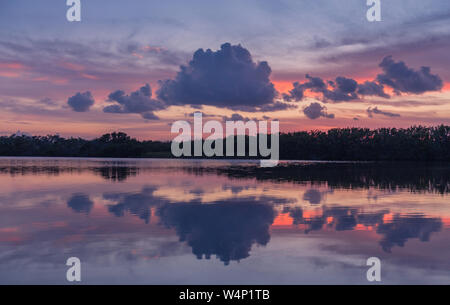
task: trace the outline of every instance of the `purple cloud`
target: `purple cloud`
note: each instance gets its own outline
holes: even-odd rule
[[[395,62],[390,55],[382,60],[379,66],[381,67],[384,73],[378,75],[377,78],[380,84],[386,85],[394,89],[397,94],[404,93],[422,94],[428,91],[437,91],[442,89],[443,85],[442,79],[438,75],[430,74],[431,68],[422,66],[419,71],[410,68],[402,61]]]
[[[217,51],[199,49],[195,52],[192,59],[187,66],[182,66],[174,79],[168,79],[160,82],[160,88],[157,92],[158,98],[169,105],[210,105],[237,110],[238,109],[258,111],[262,107],[273,105],[277,92],[269,78],[271,73],[271,69],[266,61],[254,62],[249,51],[240,45],[233,45],[226,43]],[[273,110],[280,108],[287,109],[277,105]]]
[[[167,108],[167,106],[162,102],[158,100],[152,99],[152,91],[150,86],[147,84],[137,90],[127,95],[121,90],[117,90],[109,94],[108,101],[117,103],[115,104],[104,107],[103,111],[107,113],[133,113],[140,114],[144,119],[151,120],[156,120],[159,118],[152,112],[159,110]]]
[[[367,111],[369,117],[372,118],[373,116],[373,114],[377,114],[382,115],[389,117],[400,117],[400,114],[392,113],[393,112],[388,112],[380,110],[376,107],[373,108],[373,110],[370,106],[366,111]]]
[[[303,109],[303,113],[310,119],[314,120],[320,117],[324,117],[327,118],[332,119],[336,116],[333,114],[328,114],[326,110],[328,109],[315,101],[308,106]]]
[[[360,99],[365,96],[376,96],[384,98],[391,98],[384,90],[384,86],[390,87],[398,94],[404,93],[421,94],[430,91],[437,91],[442,89],[443,85],[442,79],[438,75],[430,74],[430,67],[422,67],[418,72],[408,67],[403,61],[395,62],[390,55],[384,58],[380,65],[384,73],[378,74],[375,80],[366,82],[359,84],[353,79],[341,76],[327,82],[318,77],[313,77],[306,75],[307,80],[303,83],[297,82],[293,83],[293,89],[287,94],[283,94],[284,101],[300,101],[304,99],[305,90],[323,94],[323,102],[339,102],[350,101]]]
[[[73,96],[68,98],[68,104],[70,108],[74,111],[79,112],[84,112],[89,111],[90,108],[94,103],[95,102],[90,91],[87,91],[83,93],[78,92]]]

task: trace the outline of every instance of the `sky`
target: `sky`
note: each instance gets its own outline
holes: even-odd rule
[[[450,2],[446,0],[381,0],[381,22],[369,22],[366,17],[368,7],[365,0],[226,0],[170,0],[166,1],[136,0],[127,3],[117,0],[81,0],[81,22],[70,22],[66,20],[67,4],[60,0],[27,1],[23,0],[0,0],[0,135],[8,135],[18,131],[34,135],[58,134],[68,137],[94,138],[108,132],[122,131],[140,139],[171,139],[170,126],[176,120],[192,120],[192,113],[198,111],[204,113],[204,119],[238,119],[279,120],[282,133],[303,130],[325,130],[337,127],[408,127],[414,125],[450,124]]]

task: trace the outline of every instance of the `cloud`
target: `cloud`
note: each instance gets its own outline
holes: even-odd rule
[[[108,99],[109,102],[115,102],[115,104],[104,107],[103,111],[107,113],[126,113],[124,114],[133,113],[140,114],[144,119],[151,120],[156,120],[159,118],[152,112],[159,110],[167,108],[167,106],[161,101],[152,98],[152,91],[150,86],[148,83],[136,91],[132,92],[127,96],[123,90],[117,90],[109,94]]]
[[[280,198],[264,197],[256,199],[252,197],[217,201],[212,204],[205,204],[194,202],[187,204],[180,203],[166,204],[157,209],[157,213],[162,224],[168,228],[173,228],[181,241],[185,241],[192,249],[192,253],[196,255],[198,259],[209,258],[214,255],[227,266],[232,261],[239,261],[248,257],[254,244],[266,246],[270,239],[270,233],[269,229],[274,220],[275,214],[273,207],[270,203]],[[233,229],[229,230],[229,224],[233,222]]]
[[[394,102],[383,100],[377,100],[367,101],[374,104],[383,105],[388,105],[394,107],[407,107],[428,106],[439,106],[447,104],[449,102],[445,98],[441,99],[435,98],[436,99],[427,98],[426,99],[420,100],[415,100],[409,99],[407,100],[399,99]]]
[[[249,51],[240,45],[233,45],[226,43],[217,51],[199,49],[195,52],[192,59],[187,66],[182,66],[174,79],[168,79],[160,82],[160,88],[157,92],[158,98],[169,105],[209,105],[237,110],[250,110],[259,111],[261,107],[272,105],[277,94],[273,84],[270,80],[271,69],[266,61],[255,63]],[[278,105],[271,111],[281,109],[281,105]],[[285,110],[289,106],[283,106]]]
[[[265,112],[269,112],[280,111],[284,110],[293,109],[297,108],[297,105],[289,104],[277,101],[271,104],[264,105],[258,108],[254,111]],[[247,109],[248,112],[251,112],[249,111],[251,110]]]
[[[195,117],[193,116],[197,113],[200,113],[201,114],[203,118],[210,117],[219,117],[216,115],[212,114],[208,114],[201,111],[196,111],[191,113],[185,114],[185,117]]]
[[[256,117],[250,117],[244,116],[238,113],[233,113],[229,116],[225,115],[223,115],[205,114],[205,113],[198,111],[184,115],[187,117],[194,117],[195,112],[196,113],[201,113],[203,118],[209,118],[207,117],[214,118],[221,120],[220,119],[225,122],[228,121],[258,121],[260,120]],[[261,117],[265,120],[270,120],[270,117],[266,116]]]
[[[73,111],[80,112],[84,112],[89,111],[90,108],[94,103],[95,102],[90,91],[87,91],[83,93],[78,92],[73,96],[68,98],[68,104]]]
[[[378,114],[383,115],[389,117],[400,117],[400,114],[393,113],[380,110],[376,107],[373,108],[373,110],[370,106],[366,111],[367,111],[369,117],[372,118],[373,116],[373,114]]]
[[[311,204],[320,204],[322,200],[322,193],[319,191],[314,189],[310,189],[306,191],[303,196],[303,200],[307,201]]]
[[[313,120],[318,118],[321,117],[332,119],[335,117],[334,114],[328,114],[326,111],[327,108],[316,102],[313,102],[308,106],[303,109],[303,112],[308,118]]]
[[[300,101],[304,99],[306,90],[321,94],[323,98],[322,102],[343,102],[361,99],[365,96],[376,96],[384,98],[391,98],[384,90],[386,86],[391,87],[396,94],[404,93],[421,94],[428,91],[436,91],[442,89],[443,85],[442,79],[437,75],[430,74],[430,67],[421,67],[420,71],[416,71],[407,67],[403,61],[395,62],[390,55],[379,64],[384,73],[378,74],[375,80],[369,81],[359,84],[356,80],[342,76],[338,76],[333,80],[325,81],[319,77],[312,77],[306,73],[306,81],[302,83],[298,82],[293,82],[293,89],[287,94],[283,94],[283,99],[289,102],[296,101]]]
[[[118,217],[123,217],[126,212],[137,216],[141,219],[145,221],[145,223],[149,223],[151,216],[151,207],[154,206],[161,205],[169,203],[169,201],[163,198],[158,197],[153,193],[158,189],[153,186],[148,186],[143,188],[140,192],[136,193],[107,193],[103,194],[103,198],[111,201],[115,203],[108,205],[108,211]]]
[[[230,117],[224,116],[223,115],[223,120],[228,121],[246,121],[251,119],[247,118],[246,118],[241,115],[237,113],[233,113]]]
[[[326,91],[327,86],[323,80],[321,78],[317,77],[313,77],[308,74],[307,73],[305,77],[309,80],[304,84],[304,87],[307,89],[311,89],[315,92],[323,92],[325,89]]]
[[[363,83],[358,85],[357,92],[357,94],[364,96],[377,96],[385,98],[390,98],[390,96],[384,92],[384,85],[380,84],[375,81],[366,81]]]
[[[430,218],[419,215],[407,216],[395,215],[393,220],[390,222],[382,222],[377,227],[377,233],[383,235],[382,239],[379,243],[384,251],[390,253],[394,246],[404,247],[405,243],[410,239],[417,238],[423,242],[429,241],[432,233],[441,231],[443,226],[442,220],[439,218]]]
[[[178,66],[181,62],[181,54],[175,53],[177,52],[170,51],[165,48],[160,46],[146,45],[141,45],[139,42],[130,41],[125,43],[119,44],[118,49],[119,53],[133,56],[136,60],[149,59],[156,59],[161,63],[167,65],[174,65]]]
[[[377,79],[380,83],[388,86],[394,89],[397,94],[404,93],[422,94],[428,91],[437,91],[443,88],[443,81],[439,76],[430,73],[430,68],[422,66],[419,71],[410,68],[402,61],[395,62],[392,58],[392,56],[386,56],[379,65],[382,69],[384,73],[378,75]]]
[[[356,92],[358,84],[355,80],[341,76],[336,77],[335,81],[329,81],[326,83],[321,77],[313,77],[308,74],[306,74],[307,81],[303,83],[295,82],[293,84],[293,89],[289,93],[283,95],[284,100],[289,101],[301,101],[304,97],[305,90],[310,90],[310,91],[322,94],[324,103],[325,102],[329,101],[336,102],[348,101],[358,99],[358,96]],[[328,88],[331,87],[331,90]]]
[[[332,90],[324,89],[322,92],[326,100],[330,100],[335,102],[348,101],[358,99],[356,92],[358,85],[356,81],[352,79],[340,76],[333,81],[330,81],[329,83],[333,89]]]
[[[326,84],[321,78],[317,77],[312,77],[308,74],[306,74],[307,81],[303,83],[298,82],[294,82],[293,84],[294,88],[293,89],[289,91],[289,94],[285,94],[283,95],[283,99],[287,101],[301,101],[304,97],[304,92],[308,89],[314,92],[319,92],[323,93],[327,89],[327,85]]]
[[[49,98],[44,98],[37,101],[40,104],[48,106],[57,106],[57,103],[51,99]]]
[[[89,213],[94,205],[94,204],[87,195],[80,193],[78,194],[73,194],[69,200],[67,202],[67,206],[69,207],[76,212],[81,213],[89,214]]]
[[[290,93],[288,94],[283,94],[283,99],[287,101],[301,101],[303,98],[305,89],[304,84],[302,84],[298,82],[294,82],[293,85],[294,88],[288,92]]]

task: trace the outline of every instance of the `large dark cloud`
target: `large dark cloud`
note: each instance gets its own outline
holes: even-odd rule
[[[209,105],[228,108],[236,110],[248,110],[252,109],[257,111],[262,107],[273,104],[277,92],[270,80],[271,69],[266,61],[255,63],[249,51],[240,45],[233,45],[226,43],[217,51],[199,49],[195,52],[192,59],[187,66],[182,66],[174,79],[160,81],[160,89],[156,92],[159,99],[170,105]]]
[[[400,117],[400,114],[393,113],[385,111],[380,110],[376,107],[372,108],[370,106],[367,110],[368,116],[372,118],[373,116],[373,114],[377,114],[382,115],[389,117]]]
[[[410,68],[402,61],[395,62],[391,56],[388,56],[383,59],[379,66],[381,67],[384,73],[378,75],[377,80],[381,83],[393,88],[396,93],[408,93],[421,94],[430,91],[436,91],[442,89],[443,85],[442,79],[438,75],[430,74],[431,68],[422,66],[419,71]]]
[[[154,120],[159,118],[152,112],[159,110],[167,108],[164,102],[152,98],[152,91],[150,86],[147,83],[146,85],[128,95],[126,95],[124,91],[120,90],[115,91],[109,94],[108,101],[115,102],[115,104],[104,107],[103,111],[107,113],[133,113],[140,114],[144,118],[150,120]]]
[[[76,111],[77,112],[84,112],[88,111],[95,101],[94,100],[91,93],[89,91],[82,93],[78,92],[73,96],[68,98],[68,104],[72,110]]]
[[[331,119],[335,117],[334,114],[328,114],[326,110],[328,109],[315,101],[308,106],[303,109],[303,113],[310,119],[316,119],[320,117],[330,118]]]
[[[186,204],[174,203],[161,206],[157,212],[162,224],[169,228],[174,228],[181,241],[186,243],[192,248],[192,252],[198,259],[209,258],[214,255],[227,265],[232,261],[239,261],[250,256],[253,245],[267,245],[270,240],[270,225],[274,222],[275,212],[271,204],[265,204],[277,198],[251,198],[241,198],[237,201],[230,199],[209,204],[194,203]]]

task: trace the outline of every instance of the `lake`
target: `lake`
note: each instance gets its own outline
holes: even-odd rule
[[[368,257],[378,257],[381,262],[381,284],[450,284],[450,164],[318,162],[283,161],[279,168],[258,168],[259,161],[235,161],[146,159],[15,158],[0,158],[0,284],[66,284],[66,260],[70,257],[79,257],[83,284],[369,284],[366,277]]]

